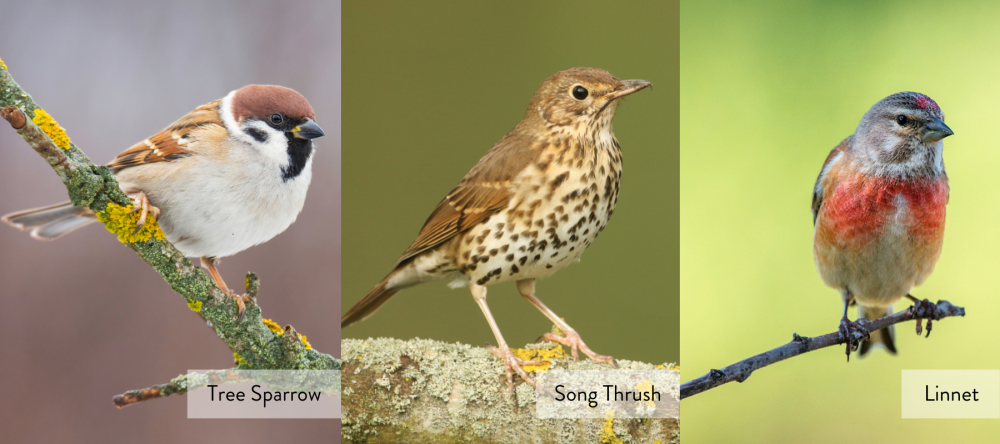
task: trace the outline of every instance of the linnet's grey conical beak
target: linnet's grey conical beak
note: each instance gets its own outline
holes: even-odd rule
[[[924,135],[924,139],[931,142],[936,142],[946,137],[953,135],[955,133],[940,119],[932,119],[925,127],[926,130]]]

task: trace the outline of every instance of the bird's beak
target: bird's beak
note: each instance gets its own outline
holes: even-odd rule
[[[325,135],[322,129],[311,118],[307,118],[306,122],[296,127],[290,131],[295,138],[304,139],[309,139],[309,140],[321,137]]]
[[[623,80],[621,86],[614,91],[604,96],[604,99],[611,101],[623,97],[641,90],[648,87],[652,87],[651,82],[644,80]]]
[[[925,129],[924,140],[934,143],[954,134],[954,132],[940,119],[935,119],[927,123]]]

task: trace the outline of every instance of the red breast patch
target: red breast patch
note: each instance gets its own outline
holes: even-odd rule
[[[830,241],[835,240],[865,243],[878,237],[892,223],[902,223],[913,237],[942,236],[945,217],[945,209],[948,198],[948,188],[944,179],[932,180],[902,181],[891,179],[867,178],[860,175],[840,183],[824,201],[819,223],[820,235]],[[905,204],[905,208],[898,207]]]

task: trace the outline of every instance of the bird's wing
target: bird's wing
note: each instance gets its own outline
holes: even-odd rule
[[[428,218],[416,239],[397,261],[397,265],[421,253],[441,244],[466,231],[508,206],[511,198],[514,179],[537,157],[540,146],[523,137],[509,134],[489,151],[448,195],[442,200]]]
[[[825,161],[816,181],[814,188],[812,202],[812,211],[814,226],[821,208],[828,184],[824,184],[824,179],[832,166],[841,159],[850,145],[851,138],[849,137],[833,148]]]
[[[108,166],[114,173],[126,168],[157,162],[169,161],[181,158],[191,153],[184,148],[193,142],[199,130],[212,125],[224,129],[224,125],[219,115],[218,107],[221,101],[215,101],[199,107],[181,118],[163,130],[136,144],[118,155]]]

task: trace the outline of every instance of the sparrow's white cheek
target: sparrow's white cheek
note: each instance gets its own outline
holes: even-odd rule
[[[236,135],[237,139],[249,145],[248,149],[253,150],[267,164],[279,169],[288,165],[288,140],[283,132],[273,128],[260,120],[245,120]]]

